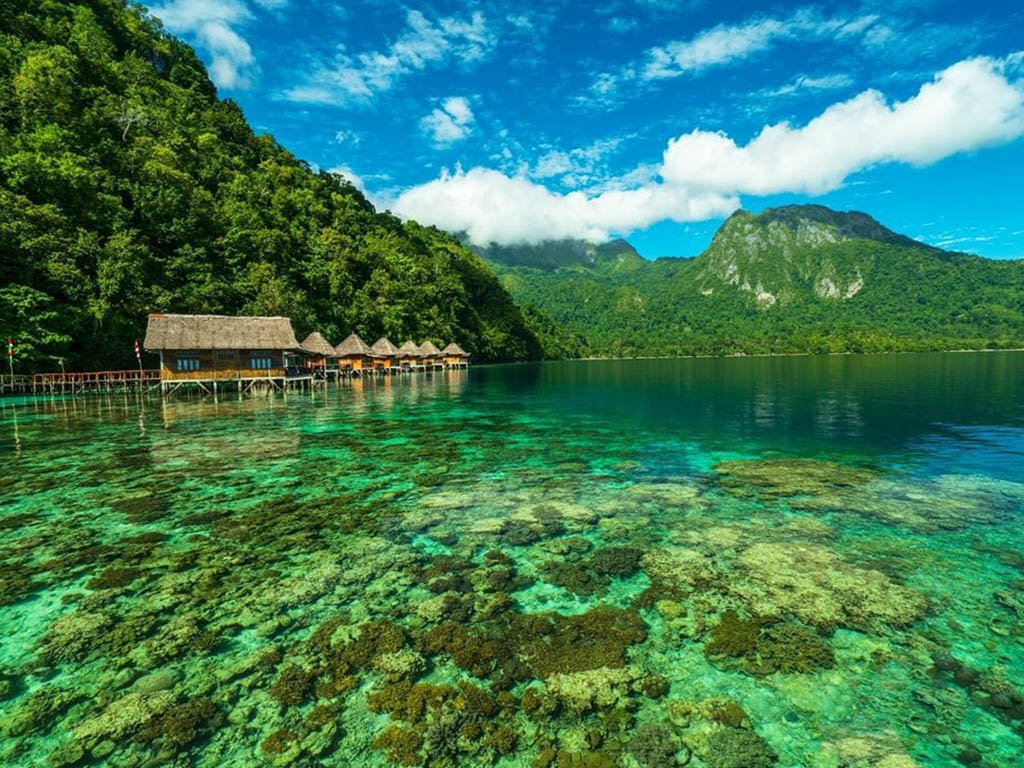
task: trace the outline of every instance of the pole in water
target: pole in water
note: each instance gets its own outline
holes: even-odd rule
[[[138,387],[141,392],[143,382],[143,370],[141,360],[141,353],[139,340],[137,338],[134,343],[134,349],[138,364],[139,370],[139,380]]]

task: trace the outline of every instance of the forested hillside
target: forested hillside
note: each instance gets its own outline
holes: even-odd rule
[[[991,260],[932,248],[894,233],[864,214],[835,212],[820,206],[790,206],[754,215],[741,210],[724,223],[707,250],[695,259],[662,259],[627,268],[628,261],[574,258],[580,244],[560,261],[548,245],[532,260],[527,248],[517,249],[510,260],[507,249],[481,249],[517,301],[534,304],[567,328],[586,335],[590,355],[669,355],[792,352],[842,352],[1024,347],[1024,262]]]
[[[254,135],[237,104],[219,99],[193,49],[161,31],[160,24],[121,0],[0,0],[0,336],[14,336],[20,369],[51,370],[62,357],[70,368],[88,369],[133,364],[132,341],[142,335],[150,311],[291,315],[299,337],[316,328],[335,342],[353,329],[368,338],[457,340],[479,360],[526,359],[545,354],[538,334],[559,353],[567,351],[557,326],[534,310],[526,317],[483,262],[447,234],[376,212],[359,191],[332,174],[314,171],[267,135]]]

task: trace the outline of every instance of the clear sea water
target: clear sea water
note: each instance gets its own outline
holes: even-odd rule
[[[310,394],[162,399],[132,395],[0,400],[0,764],[7,766],[636,766],[880,768],[1024,766],[1024,353],[575,362],[476,368],[460,372],[341,384]]]

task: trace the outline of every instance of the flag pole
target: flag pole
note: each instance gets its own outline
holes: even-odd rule
[[[11,389],[12,393],[14,390],[14,381],[13,358],[13,339],[9,336],[7,340],[8,344],[8,354]]]

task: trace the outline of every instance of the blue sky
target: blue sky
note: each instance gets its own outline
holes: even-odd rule
[[[750,210],[796,201],[867,211],[890,227],[933,244],[993,257],[1024,257],[1024,10],[1005,2],[878,2],[803,4],[652,0],[509,2],[337,2],[333,0],[154,0],[148,5],[170,30],[195,46],[223,95],[237,100],[256,129],[272,133],[295,154],[317,166],[346,174],[379,206],[486,241],[512,242],[574,236],[597,240],[624,234],[648,258],[701,252],[724,217],[739,204]]]

